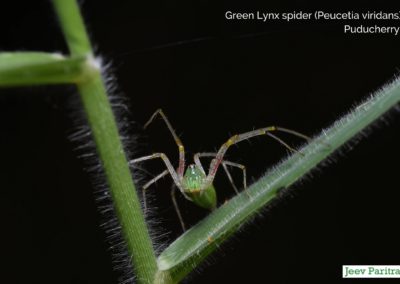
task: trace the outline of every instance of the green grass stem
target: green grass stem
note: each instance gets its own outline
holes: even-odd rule
[[[32,52],[4,52],[0,54],[0,86],[4,87],[19,86],[27,86],[49,84],[65,84],[78,83],[89,79],[93,73],[93,69],[90,65],[86,57],[75,57],[69,58],[56,53]]]
[[[101,77],[100,68],[91,80],[82,82],[77,85],[102,164],[109,186],[116,211],[129,252],[132,258],[135,273],[139,283],[152,283],[156,270],[156,260],[151,241],[138,198],[118,131],[115,119],[107,95],[105,86]],[[93,51],[77,4],[75,0],[52,0],[72,56],[84,56],[92,58]]]

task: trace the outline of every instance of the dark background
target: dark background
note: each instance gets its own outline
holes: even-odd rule
[[[319,9],[336,11],[399,10],[400,5],[387,8],[356,2],[342,6],[323,7],[310,1],[263,1],[246,4],[229,1],[167,1],[83,1],[83,12],[94,44],[105,61],[112,64],[119,88],[129,100],[129,119],[135,122],[129,133],[137,137],[139,144],[134,151],[135,157],[162,150],[175,162],[177,157],[176,148],[164,125],[158,120],[146,133],[139,129],[157,108],[163,108],[185,145],[189,155],[199,151],[213,151],[232,134],[273,124],[282,125],[313,136],[398,73],[400,42],[394,35],[345,35],[342,31],[343,22],[229,22],[223,18],[226,11],[312,11]],[[248,225],[197,273],[191,277],[191,283],[352,283],[356,281],[341,279],[341,265],[346,264],[399,264],[398,202],[400,195],[398,183],[399,135],[400,117],[397,112],[386,117],[388,125],[380,124],[369,137],[312,178],[298,185],[252,225]],[[77,158],[76,145],[66,138],[76,128],[75,112],[79,112],[79,105],[71,111],[71,101],[78,96],[72,86],[42,87],[0,90],[1,206],[2,217],[1,236],[2,283],[117,283],[118,273],[112,271],[110,252],[103,230],[98,225],[105,220],[96,210],[94,189],[90,175],[84,170],[85,162]],[[14,1],[2,3],[0,10],[0,47],[2,51],[27,50],[68,52],[49,1]],[[229,151],[228,159],[246,164],[250,181],[258,178],[267,169],[287,154],[286,149],[263,137],[239,145]],[[151,189],[155,217],[164,219],[156,231],[168,234],[161,238],[167,243],[180,235],[180,227],[169,198],[170,178],[166,178]],[[186,222],[192,225],[207,213],[179,198]],[[234,194],[221,171],[216,181],[220,203]],[[156,174],[164,168],[155,160],[143,166]],[[298,145],[301,141],[289,136],[282,136],[289,144]],[[382,25],[398,25],[393,22],[383,20]],[[234,172],[235,179],[240,182],[240,172]]]

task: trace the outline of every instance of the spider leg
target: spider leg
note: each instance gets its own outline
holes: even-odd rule
[[[227,165],[239,168],[242,170],[243,174],[243,187],[246,191],[247,187],[246,168],[244,165],[232,162],[223,159],[222,164],[225,172],[234,190],[238,195],[239,191],[234,183],[233,179],[227,167]],[[202,166],[200,161],[200,157],[214,157],[218,154],[216,153],[196,153],[194,156],[194,160],[196,165],[200,167],[203,171],[204,173],[204,170]]]
[[[193,157],[193,159],[197,167],[200,168],[201,171],[205,174],[206,174],[204,169],[201,163],[200,158],[202,156],[209,157],[207,156],[215,157],[216,153],[196,153]]]
[[[144,206],[144,210],[146,211],[147,210],[146,193],[146,189],[151,185],[169,173],[169,171],[168,170],[164,170],[163,172],[152,179],[145,184],[142,188],[142,198]]]
[[[179,209],[178,203],[177,202],[175,192],[176,194],[176,189],[175,185],[173,185],[171,191],[171,198],[176,212],[182,228],[185,233],[186,229],[181,213]]]
[[[167,172],[168,171],[177,187],[182,191],[183,191],[183,189],[181,185],[180,179],[172,165],[167,156],[163,153],[154,153],[154,154],[131,160],[129,163],[131,165],[144,161],[153,159],[160,158],[162,159],[164,163],[167,168]]]
[[[177,171],[178,176],[182,179],[184,173],[185,165],[185,153],[183,144],[180,139],[175,132],[173,128],[168,119],[163,112],[162,109],[158,109],[150,118],[146,124],[145,123],[144,128],[147,128],[149,124],[153,121],[155,117],[156,117],[158,113],[164,121],[166,125],[174,139],[176,144],[177,144],[179,152],[179,165]]]
[[[224,170],[234,190],[236,194],[239,194],[239,190],[237,188],[229,171],[226,165],[223,160],[222,165]]]
[[[219,167],[223,160],[225,154],[229,147],[244,140],[246,140],[256,136],[267,135],[272,138],[291,151],[298,152],[287,144],[282,140],[270,132],[276,132],[276,131],[288,133],[303,139],[310,140],[309,137],[298,132],[285,128],[274,126],[267,127],[255,130],[240,134],[234,135],[230,138],[223,144],[221,146],[215,157],[211,162],[206,180],[207,184],[212,182]]]
[[[298,137],[306,140],[309,141],[311,140],[311,137],[308,136],[296,131],[289,129],[281,127],[275,126],[276,130],[281,132],[285,132],[286,133],[291,134]]]
[[[222,163],[224,169],[234,189],[237,194],[239,193],[238,190],[235,185],[229,171],[228,170],[227,165],[231,166],[236,167],[242,170],[243,178],[243,186],[244,190],[248,190],[247,189],[246,167],[244,165],[224,160]]]

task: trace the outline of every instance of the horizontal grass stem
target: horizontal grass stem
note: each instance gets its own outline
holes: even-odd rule
[[[4,52],[0,54],[0,87],[7,87],[26,86],[50,84],[71,84],[82,82],[89,79],[93,75],[98,72],[98,68],[95,63],[94,59],[90,57],[80,56],[69,58],[57,53],[33,52]]]

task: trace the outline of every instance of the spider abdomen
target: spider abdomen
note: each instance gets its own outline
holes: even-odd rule
[[[185,192],[188,197],[197,205],[206,209],[210,210],[214,210],[216,207],[217,200],[216,196],[216,192],[214,186],[212,185],[208,187],[201,190],[200,189],[196,191],[193,190],[188,192]]]

